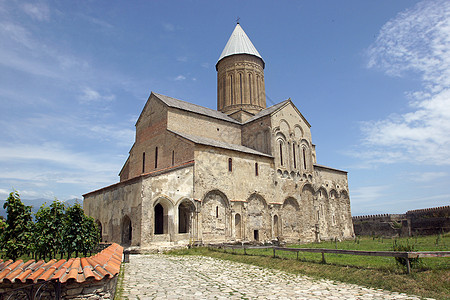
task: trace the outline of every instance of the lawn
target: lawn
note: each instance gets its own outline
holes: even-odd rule
[[[168,254],[181,255],[201,255],[277,269],[297,274],[303,274],[318,278],[326,278],[343,282],[352,283],[374,288],[378,288],[439,299],[450,299],[450,258],[423,258],[412,270],[412,274],[406,276],[404,267],[396,263],[395,259],[391,257],[376,257],[335,254],[325,254],[327,264],[321,263],[322,257],[320,253],[312,253],[300,252],[298,261],[296,253],[277,251],[277,257],[273,258],[273,249],[249,249],[246,256],[242,250],[216,250],[205,248],[192,248],[192,249],[172,251]],[[333,241],[298,245],[288,245],[288,247],[303,248],[319,248],[378,251],[392,251],[393,242],[412,245],[415,251],[450,251],[450,233],[444,234],[446,235],[393,239],[366,237],[357,238],[353,240],[338,242]]]

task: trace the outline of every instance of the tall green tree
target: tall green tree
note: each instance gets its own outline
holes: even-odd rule
[[[77,203],[67,209],[66,212],[64,236],[64,247],[68,253],[68,258],[74,251],[77,257],[78,253],[82,253],[86,256],[88,252],[91,252],[99,242],[100,236],[98,228],[93,218],[86,216],[80,204]]]
[[[32,241],[32,230],[33,225],[31,213],[31,206],[25,206],[20,199],[19,193],[16,191],[11,192],[3,207],[6,211],[7,215],[5,227],[1,234],[0,243],[1,248],[5,250],[6,257],[16,260],[21,255],[27,254],[31,251]]]
[[[50,206],[46,206],[46,203],[43,204],[35,215],[36,222],[34,228],[34,249],[37,256],[45,259],[47,255],[50,257],[56,257],[56,253],[63,253],[63,237],[65,213],[65,204],[55,199]]]

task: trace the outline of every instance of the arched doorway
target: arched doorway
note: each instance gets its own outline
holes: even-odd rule
[[[298,240],[301,231],[299,227],[299,222],[300,218],[299,211],[299,204],[295,198],[290,197],[285,199],[282,206],[281,213],[281,227],[282,235],[285,240],[294,241]]]
[[[188,200],[184,200],[186,201],[181,202],[178,207],[178,232],[181,233],[189,233],[191,228],[192,219],[192,215],[195,209],[194,205]]]
[[[237,239],[241,239],[242,237],[242,229],[241,220],[241,216],[240,214],[236,214],[235,217],[235,238]]]
[[[229,224],[232,219],[228,212],[229,204],[228,200],[224,194],[219,191],[215,190],[206,194],[202,202],[201,212],[202,214],[202,240],[210,242],[211,241],[217,242],[226,240],[231,238],[231,227]]]
[[[163,206],[159,203],[154,207],[154,222],[155,220],[154,234],[164,234],[167,229],[165,229],[164,222],[164,210]]]
[[[274,237],[277,238],[279,237],[279,233],[278,216],[276,215],[274,215],[273,220],[273,229]]]
[[[132,224],[130,218],[127,216],[126,215],[123,219],[122,224],[122,244],[125,245],[131,245],[132,237]]]
[[[271,239],[271,217],[268,211],[267,204],[264,198],[257,194],[252,194],[247,201],[248,203],[247,208],[246,231],[246,237],[251,238],[255,241],[262,241]]]

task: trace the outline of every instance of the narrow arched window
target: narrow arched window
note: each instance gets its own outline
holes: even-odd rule
[[[175,158],[174,155],[174,149],[172,152],[172,166],[174,166],[174,161],[175,163],[174,158]]]
[[[233,85],[233,77],[234,76],[230,75],[230,94],[231,104],[234,104]]]
[[[223,98],[222,97],[223,108],[226,104],[226,79],[224,75],[223,80],[223,84],[222,88]]]
[[[294,169],[296,169],[296,155],[295,148],[295,144],[293,144],[293,157]]]
[[[243,102],[243,93],[242,78],[242,74],[239,74],[240,84],[240,99],[242,105]]]
[[[283,167],[283,146],[281,140],[279,143],[280,158],[280,162]]]
[[[158,164],[158,147],[156,147],[155,150],[155,170],[157,168]]]
[[[232,158],[229,158],[228,161],[228,168],[229,172],[232,172]]]
[[[303,157],[304,169],[306,170],[307,169],[306,156],[306,151],[304,147],[303,149]]]
[[[219,208],[220,207],[216,206],[216,218],[218,218],[219,214]]]
[[[258,105],[259,103],[260,97],[259,80],[259,76],[257,76],[256,79],[256,83],[257,93],[256,98]]]
[[[248,77],[249,83],[248,85],[249,89],[249,101],[252,105],[252,84],[251,79],[251,75],[250,73]]]
[[[145,152],[143,152],[142,157],[142,173],[145,173]]]
[[[258,163],[255,163],[255,176],[258,176],[259,174],[259,168]]]

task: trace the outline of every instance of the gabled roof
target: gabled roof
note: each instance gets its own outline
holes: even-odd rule
[[[93,256],[86,258],[72,258],[68,260],[62,259],[58,261],[53,259],[46,263],[42,260],[37,261],[31,260],[24,262],[21,259],[14,262],[12,260],[4,261],[0,259],[0,283],[12,283],[16,282],[23,283],[36,283],[41,281],[54,280],[58,280],[62,283],[68,282],[76,282],[80,283],[89,280],[101,280],[104,278],[110,278],[115,276],[119,273],[122,259],[123,249],[120,245],[114,243],[110,246],[99,253]]]
[[[323,168],[323,169],[327,169],[335,171],[344,173],[348,173],[347,171],[334,168],[318,164],[314,164],[314,167]]]
[[[295,110],[296,110],[299,115],[307,125],[307,126],[311,127],[311,126],[304,116],[302,114],[293,103],[290,99],[284,101],[264,109],[259,112],[254,116],[249,119],[245,122],[242,124],[246,124],[254,121],[265,116],[274,114],[286,106],[286,105],[291,104]]]
[[[260,118],[271,114],[283,107],[288,103],[289,103],[290,100],[286,100],[284,101],[279,103],[271,106],[260,111],[255,115],[246,121],[245,120],[244,124],[249,123],[256,120]]]
[[[237,124],[241,124],[241,123],[225,114],[219,111],[201,106],[167,96],[152,92],[151,94],[155,96],[169,107],[177,108],[183,110],[188,111],[207,116]]]
[[[212,139],[198,136],[179,132],[171,130],[167,130],[196,144],[198,144],[215,147],[225,149],[246,153],[251,154],[272,158],[272,156],[244,146],[235,144],[230,144],[225,142],[219,141]]]
[[[259,58],[264,61],[261,56],[252,43],[242,28],[239,23],[236,26],[229,39],[218,60],[218,62],[225,57],[237,54],[246,54],[253,55]]]

